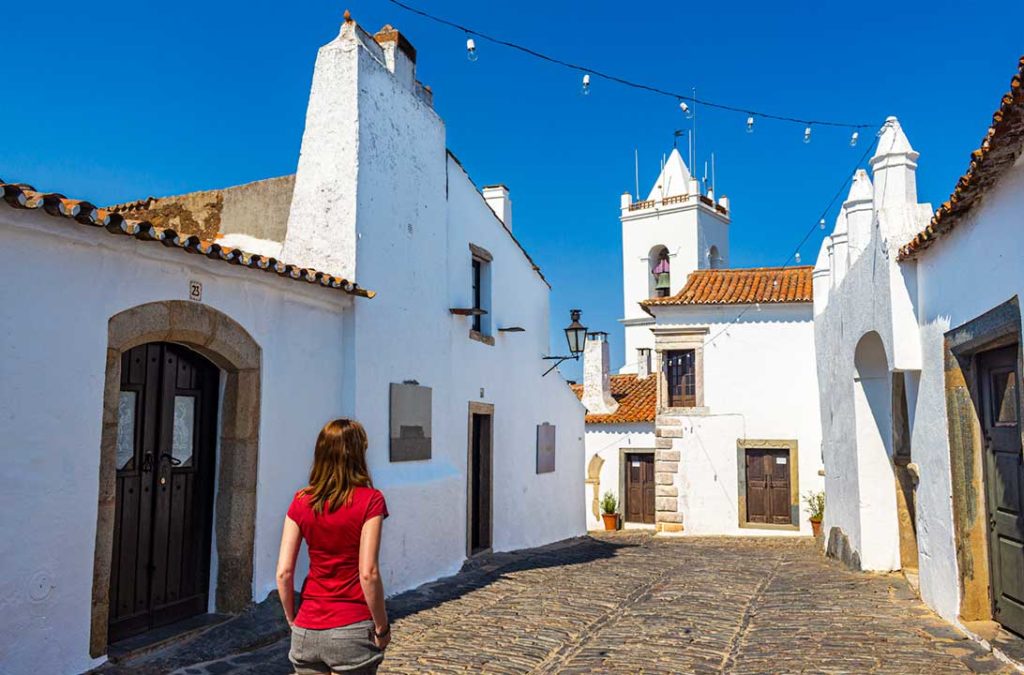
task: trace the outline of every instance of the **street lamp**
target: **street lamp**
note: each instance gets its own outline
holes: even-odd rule
[[[552,360],[557,361],[542,375],[545,376],[566,360],[572,359],[577,361],[584,350],[587,333],[587,328],[580,323],[581,310],[573,308],[570,312],[570,324],[564,330],[566,337],[570,355],[568,356],[548,356],[542,357],[546,360]]]

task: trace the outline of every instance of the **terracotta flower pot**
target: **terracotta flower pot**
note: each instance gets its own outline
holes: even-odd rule
[[[605,529],[608,531],[612,531],[617,530],[618,520],[618,515],[614,513],[610,514],[606,513],[603,513],[602,516],[604,523]]]
[[[812,528],[813,536],[817,538],[821,536],[822,526],[822,521],[820,520],[811,519],[810,521]]]

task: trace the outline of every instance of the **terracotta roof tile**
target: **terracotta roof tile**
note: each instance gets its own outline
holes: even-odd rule
[[[636,374],[610,375],[612,395],[620,405],[617,411],[609,415],[597,415],[587,414],[585,420],[586,424],[613,424],[651,422],[655,421],[657,377],[653,374],[641,380]],[[583,386],[575,383],[572,388],[578,398],[582,398]]]
[[[1002,97],[1000,107],[993,115],[992,122],[979,148],[971,153],[971,159],[967,172],[961,176],[948,200],[937,209],[928,226],[901,248],[897,259],[901,261],[915,256],[957,225],[963,215],[978,203],[983,194],[994,185],[1005,170],[1014,164],[1024,149],[1024,56],[1018,61],[1018,71],[1011,80],[1009,92]]]
[[[191,253],[256,270],[271,272],[283,277],[341,290],[349,294],[370,298],[374,296],[374,292],[360,288],[354,282],[313,269],[299,266],[231,247],[224,247],[213,241],[171,229],[156,226],[149,222],[129,219],[114,211],[97,207],[86,201],[70,199],[58,193],[40,193],[27,184],[9,183],[0,180],[0,200],[14,208],[43,210],[50,215],[76,221],[81,224],[101,228],[113,234],[126,235],[138,240],[156,242]]]
[[[737,304],[811,302],[813,298],[812,266],[794,267],[773,267],[738,269],[707,269],[694,271],[688,277],[685,286],[674,296],[662,298],[652,298],[641,302],[642,306],[677,305]]]

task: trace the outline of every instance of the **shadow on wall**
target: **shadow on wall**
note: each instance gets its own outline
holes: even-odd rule
[[[827,557],[838,560],[849,568],[857,571],[861,571],[861,563],[859,553],[853,549],[845,532],[840,527],[832,527],[829,534],[826,552]]]
[[[640,544],[609,541],[583,536],[537,548],[506,553],[486,554],[467,561],[457,575],[442,578],[389,598],[387,602],[390,620],[394,621],[425,611],[501,580],[505,574],[530,570],[581,564],[615,557],[620,549],[636,547]]]

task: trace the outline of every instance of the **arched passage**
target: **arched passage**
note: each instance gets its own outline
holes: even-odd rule
[[[107,652],[110,587],[117,496],[116,475],[122,355],[137,346],[150,343],[171,343],[183,345],[202,355],[221,370],[224,383],[218,439],[219,448],[214,528],[217,560],[216,609],[222,612],[239,612],[251,603],[252,595],[253,561],[260,410],[261,348],[242,326],[226,315],[206,305],[188,301],[161,301],[138,306],[119,313],[109,319],[102,430],[100,448],[100,480],[93,576],[90,652],[95,658]]]
[[[884,344],[877,332],[869,332],[862,337],[856,346],[854,362],[854,405],[860,510],[860,560],[862,568],[868,570],[887,570],[898,569],[900,564],[894,476],[892,465],[892,402],[890,376]]]

